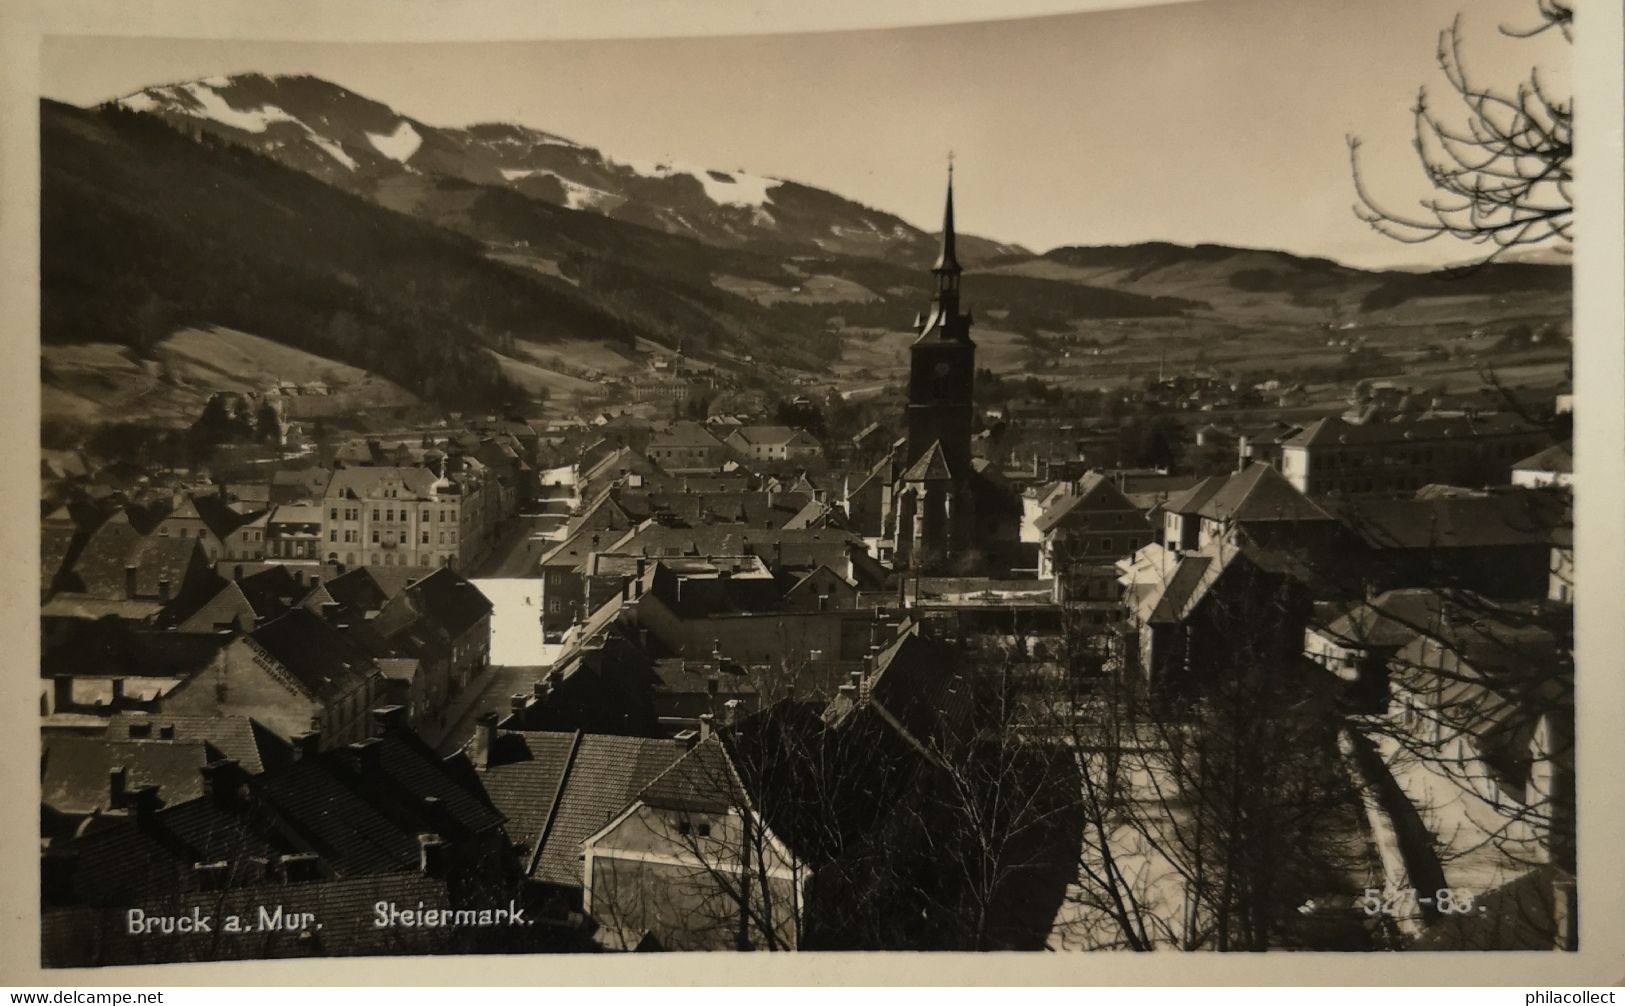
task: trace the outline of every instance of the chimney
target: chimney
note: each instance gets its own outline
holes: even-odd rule
[[[242,774],[238,762],[233,759],[219,759],[200,767],[203,795],[213,801],[215,806],[221,809],[231,809],[236,806],[239,796],[238,790],[242,783]]]
[[[438,878],[444,877],[448,849],[447,844],[441,836],[433,833],[419,833],[418,838],[420,853],[420,871],[425,877]]]
[[[406,728],[407,722],[407,707],[398,704],[375,708],[371,711],[372,729],[372,736],[377,737]]]
[[[111,687],[110,708],[116,710],[123,704],[124,698],[124,682],[122,678],[114,678],[110,680]]]
[[[294,735],[290,739],[294,761],[298,762],[307,761],[315,758],[320,750],[322,733],[314,729]]]
[[[320,861],[314,853],[281,854],[276,861],[276,867],[282,878],[288,882],[308,882],[320,879]]]
[[[532,694],[537,699],[542,699],[546,697],[551,689],[551,683],[545,679],[533,681]]]
[[[731,727],[735,725],[738,721],[738,712],[741,705],[741,700],[737,699],[730,699],[724,703],[724,724]]]
[[[707,679],[706,686],[706,691],[709,698],[713,703],[719,694],[720,683],[718,678],[714,675]]]
[[[699,737],[698,731],[691,729],[686,729],[676,734],[674,739],[681,743],[685,749],[692,749],[698,741]]]
[[[494,750],[496,743],[498,718],[496,712],[483,712],[476,722],[476,728],[472,741],[472,761],[477,769],[487,769],[493,764]]]
[[[109,772],[109,785],[108,808],[113,810],[122,809],[127,799],[127,786],[128,772],[126,766],[113,766]]]
[[[150,821],[159,806],[159,789],[156,785],[145,784],[131,788],[126,791],[126,806],[134,810],[134,815],[137,820],[143,822]]]
[[[330,624],[336,622],[341,606],[337,601],[327,601],[321,603],[320,607],[322,619]]]
[[[158,579],[158,595],[160,602],[166,602],[170,601],[171,582],[167,577]]]
[[[713,715],[709,713],[704,713],[699,716],[699,738],[701,742],[709,740],[712,736],[714,719]]]
[[[350,743],[346,748],[354,770],[361,774],[376,767],[381,753],[381,743],[377,737],[370,737],[363,740]]]
[[[510,711],[514,714],[523,714],[526,706],[528,696],[522,692],[516,692],[510,695]]]
[[[857,701],[857,689],[855,685],[851,684],[843,684],[838,687],[839,697],[843,698],[855,705]]]
[[[138,591],[137,584],[137,567],[134,565],[126,565],[124,570],[125,574],[125,600],[135,599]]]

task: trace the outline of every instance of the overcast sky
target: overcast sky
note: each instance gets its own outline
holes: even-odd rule
[[[436,126],[508,119],[555,132],[624,159],[670,159],[791,178],[830,189],[933,229],[938,226],[945,155],[955,151],[960,228],[1042,250],[1061,245],[1208,241],[1319,254],[1366,266],[1457,261],[1468,256],[1460,245],[1398,246],[1354,220],[1345,135],[1362,136],[1372,187],[1397,205],[1426,191],[1410,147],[1410,106],[1423,83],[1442,97],[1449,92],[1433,61],[1438,33],[1462,9],[1469,71],[1481,81],[1515,85],[1535,64],[1558,87],[1568,86],[1568,49],[1554,33],[1533,41],[1502,38],[1497,26],[1532,24],[1534,0],[1208,0],[1144,8],[939,26],[730,37],[393,44],[82,38],[48,40],[42,52],[43,94],[85,105],[154,84],[246,71],[317,74]]]

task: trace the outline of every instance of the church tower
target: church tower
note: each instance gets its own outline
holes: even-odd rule
[[[961,267],[956,257],[952,175],[950,164],[941,249],[932,269],[936,290],[928,311],[916,319],[917,337],[911,345],[904,449],[894,476],[891,530],[896,564],[915,568],[941,566],[969,549],[975,520],[970,448],[976,347],[970,338],[971,316],[960,308]]]
[[[960,308],[961,267],[956,258],[952,173],[950,165],[941,250],[932,270],[937,291],[927,312],[916,320],[917,337],[910,349],[911,358],[906,417],[907,445],[905,467],[913,464],[935,444],[939,444],[951,471],[962,478],[969,464],[975,348],[969,334],[972,318]]]

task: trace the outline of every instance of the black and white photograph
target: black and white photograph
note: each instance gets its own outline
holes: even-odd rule
[[[1576,222],[1575,53],[1596,0],[1203,0],[1019,12],[783,26],[765,17],[737,31],[382,40],[138,31],[42,35],[37,83],[38,687],[12,772],[38,771],[38,843],[6,853],[7,872],[38,873],[38,965],[44,969],[448,955],[477,980],[481,958],[678,952],[915,951],[1159,954],[1176,963],[1211,952],[1427,954],[1465,977],[1486,951],[1574,957],[1620,915],[1620,891],[1587,883],[1581,790],[1621,769],[1579,758],[1578,734],[1621,711],[1578,698],[1620,664],[1577,667],[1576,429],[1619,445],[1618,399],[1577,404]],[[1618,590],[1583,618],[1618,620]],[[26,376],[35,333],[11,334]]]

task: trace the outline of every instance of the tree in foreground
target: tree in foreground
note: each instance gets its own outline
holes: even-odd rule
[[[1489,263],[1515,249],[1542,245],[1567,252],[1571,247],[1573,215],[1571,157],[1573,150],[1573,99],[1552,93],[1538,66],[1512,90],[1484,83],[1468,72],[1459,17],[1440,36],[1437,59],[1454,100],[1436,108],[1426,88],[1420,89],[1413,111],[1414,146],[1432,191],[1413,211],[1393,211],[1370,191],[1360,167],[1358,137],[1348,139],[1357,200],[1354,213],[1383,236],[1412,245],[1447,237],[1484,247],[1479,264]],[[1573,9],[1563,0],[1536,0],[1537,20],[1529,27],[1500,27],[1504,36],[1530,39],[1555,31],[1572,42]]]

